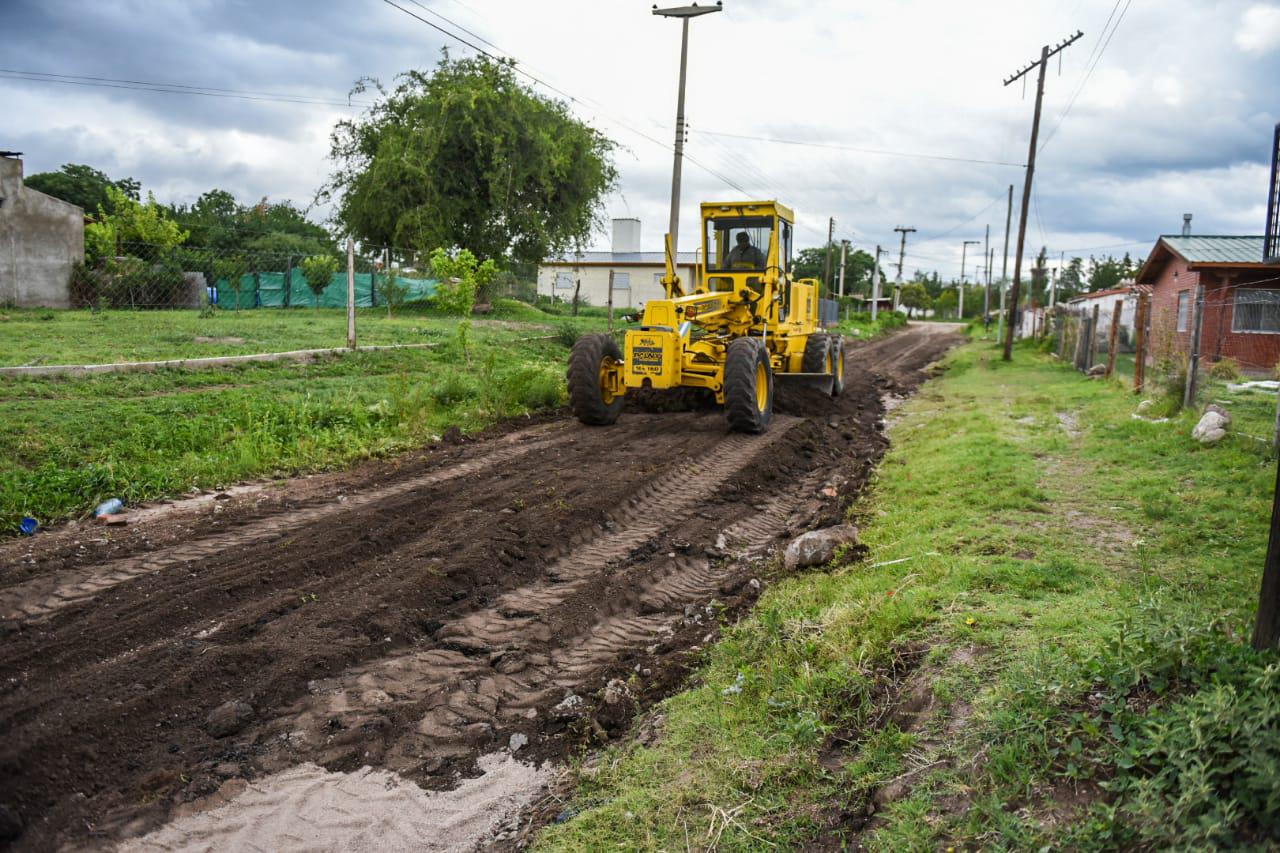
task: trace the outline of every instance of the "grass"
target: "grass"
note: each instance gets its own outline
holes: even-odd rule
[[[17,309],[0,310],[0,365],[97,363],[216,356],[346,346],[346,310],[297,308],[291,309],[219,310],[205,316],[194,310],[150,311],[60,311]],[[383,309],[362,309],[356,319],[359,344],[405,344],[437,342],[451,338],[457,320],[408,307],[389,319]],[[551,334],[561,318],[515,300],[496,299],[493,313],[475,319],[473,335],[505,330],[513,321],[532,325],[527,334]],[[585,327],[604,327],[598,317],[574,318]]]
[[[877,318],[873,323],[869,312],[861,313],[852,313],[844,317],[838,326],[838,330],[844,334],[863,339],[871,339],[881,336],[891,330],[906,325],[905,315],[897,312],[883,311],[877,313]]]
[[[564,403],[563,372],[568,350],[561,340],[521,341],[534,327],[516,324],[472,330],[469,365],[441,327],[439,349],[389,350],[327,357],[312,363],[256,363],[215,370],[97,375],[83,378],[6,379],[0,385],[0,532],[12,534],[25,514],[45,525],[88,512],[101,500],[118,496],[130,504],[259,477],[276,477],[343,466],[362,459],[389,455],[426,444],[453,425],[469,432],[502,419],[554,408]]]
[[[691,688],[660,705],[657,741],[620,745],[577,768],[579,786],[562,822],[542,832],[542,850],[792,849],[817,839],[882,850],[1275,847],[1280,808],[1280,660],[1246,648],[1265,549],[1275,460],[1254,436],[1269,436],[1276,401],[1272,395],[1230,395],[1216,383],[1205,396],[1227,402],[1238,432],[1212,448],[1191,441],[1192,412],[1160,424],[1133,419],[1136,399],[1116,382],[1091,381],[1025,348],[1007,365],[989,343],[974,342],[951,356],[949,372],[905,406],[891,432],[894,442],[871,493],[857,509],[866,559],[779,582],[709,650]],[[928,701],[917,725],[901,717],[903,699],[922,691]]]

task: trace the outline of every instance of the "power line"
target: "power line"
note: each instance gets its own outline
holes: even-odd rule
[[[1105,41],[1100,37],[1099,42],[1101,46],[1093,60],[1092,66],[1086,61],[1087,69],[1081,81],[1077,86],[1063,111],[1040,145],[1038,150],[1043,151],[1052,139],[1067,117],[1101,60],[1112,38],[1120,26],[1133,0],[1125,0],[1125,4],[1109,33],[1106,33],[1104,27]],[[1112,15],[1114,16],[1116,10],[1113,6]],[[1109,17],[1108,23],[1112,22]],[[1120,0],[1116,4],[1117,8]]]
[[[1025,164],[1020,163],[945,155],[941,155],[861,147],[841,144],[795,140],[773,137],[703,130],[696,131],[704,135],[787,145],[820,148],[878,155],[952,162],[1022,168]]]
[[[368,103],[351,101],[343,102],[312,96],[283,93],[262,92],[185,84],[123,79],[84,75],[69,75],[13,69],[0,69],[0,78],[110,88],[171,94],[197,95],[245,100],[345,107],[365,107]]]
[[[919,239],[926,240],[935,240],[948,236],[976,219],[986,212],[1005,195],[1002,192],[1001,195],[993,198],[984,207],[973,214],[965,220],[944,232],[934,235],[929,235],[923,236]]]

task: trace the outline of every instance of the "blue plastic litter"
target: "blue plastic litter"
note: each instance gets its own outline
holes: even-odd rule
[[[29,516],[25,516],[21,521],[19,527],[20,531],[25,535],[31,536],[38,530],[39,524],[37,520]]]
[[[124,508],[124,502],[116,497],[100,504],[95,510],[95,517],[106,515],[114,515],[120,513]]]

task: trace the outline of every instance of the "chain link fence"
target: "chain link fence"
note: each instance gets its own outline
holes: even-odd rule
[[[141,310],[214,308],[226,310],[305,308],[345,308],[348,303],[348,260],[345,254],[310,255],[280,251],[249,251],[142,243],[119,243],[115,255],[76,265],[70,283],[71,305],[78,308]],[[352,258],[355,304],[358,308],[425,313],[431,311],[440,282],[433,276],[426,253],[386,249],[374,253],[356,252]],[[496,299],[509,298],[536,304],[536,264],[511,264],[476,294],[477,313],[485,313]]]

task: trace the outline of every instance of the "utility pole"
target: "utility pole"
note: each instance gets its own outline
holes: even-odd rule
[[[845,296],[845,277],[847,253],[849,242],[848,240],[842,240],[841,251],[838,282],[838,292],[841,299]]]
[[[900,227],[895,227],[894,231],[901,233],[900,255],[897,267],[897,275],[895,284],[894,305],[894,311],[898,310],[900,303],[900,294],[902,283],[904,259],[905,259],[905,245],[908,233],[912,233],[918,230],[913,227]]]
[[[829,217],[829,227],[824,270],[823,283],[826,286],[828,295],[831,291],[832,255],[834,232],[834,217]]]
[[[986,278],[984,294],[984,304],[983,311],[984,323],[990,309],[990,300],[991,292],[990,287],[991,281],[990,258],[990,248],[989,244],[990,232],[990,225],[987,223],[984,241],[984,260],[986,263]]]
[[[654,8],[652,14],[665,17],[678,18],[682,20],[682,38],[676,123],[669,230],[672,252],[678,252],[679,209],[681,190],[682,162],[685,131],[685,97],[689,28],[689,20],[694,17],[710,13],[722,11],[722,4],[718,1],[715,6],[687,6],[662,9]]]
[[[1010,324],[1005,333],[1003,360],[1011,360],[1014,326],[1019,298],[1021,267],[1025,241],[1028,214],[1031,197],[1047,65],[1048,59],[1065,49],[1083,36],[1083,31],[1078,32],[1051,49],[1048,45],[1043,46],[1039,59],[1033,62],[1004,81],[1004,87],[1023,77],[1033,68],[1039,68],[1032,128],[1025,176],[1015,259],[1014,275],[1010,300],[1011,306]]]
[[[981,241],[973,240],[967,240],[963,242],[962,253],[962,264],[959,287],[958,302],[958,319],[963,322],[964,295],[965,285],[965,273],[968,245],[978,245]]]
[[[877,244],[876,249],[875,260],[872,273],[872,285],[871,283],[872,297],[871,317],[873,324],[876,320],[878,311],[878,302],[880,294],[880,258],[882,251],[881,246]]]

